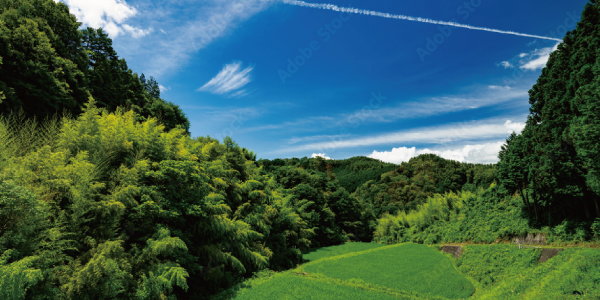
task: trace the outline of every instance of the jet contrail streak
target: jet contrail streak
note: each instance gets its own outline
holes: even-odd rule
[[[562,42],[562,40],[556,38],[520,33],[511,31],[507,31],[461,24],[453,22],[438,21],[425,18],[415,17],[385,13],[361,9],[341,7],[330,4],[324,4],[308,3],[303,1],[289,0],[282,0],[282,2],[287,4],[304,7],[322,9],[335,11],[349,13],[369,15],[374,16],[392,19],[396,19],[412,21],[427,23],[457,27],[469,29],[500,33],[541,39],[552,40]]]

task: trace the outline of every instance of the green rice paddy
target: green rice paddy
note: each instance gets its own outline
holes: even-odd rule
[[[426,295],[441,296],[452,299],[465,298],[474,293],[475,289],[473,285],[454,268],[450,259],[439,252],[427,246],[418,244],[402,244],[361,252],[360,256],[352,253],[307,264],[300,268],[310,274],[321,274],[328,277],[344,280],[359,279],[367,283],[380,285],[393,289],[420,293]]]
[[[284,300],[299,299],[318,299],[345,300],[349,299],[360,300],[380,300],[397,299],[396,297],[381,293],[375,293],[358,288],[332,284],[314,279],[305,278],[301,275],[295,275],[289,274],[286,276],[278,276],[266,282],[255,288],[250,289],[235,298],[240,300],[251,299],[280,299]]]
[[[301,299],[349,299],[353,300],[404,299],[571,299],[600,299],[600,249],[566,249],[546,262],[538,264],[541,249],[521,249],[512,245],[472,245],[463,247],[463,253],[460,259],[442,253],[429,246],[408,243],[389,246],[374,244],[349,243],[342,245],[318,249],[304,255],[305,263],[294,270],[278,273],[266,271],[259,276],[221,294],[215,299],[254,299],[258,300]],[[574,290],[580,294],[574,296]]]
[[[414,244],[387,245],[360,243],[349,243],[347,244],[319,249],[304,255],[304,260],[309,262],[294,270],[252,280],[226,299],[328,299],[436,299],[455,299],[469,297],[475,290],[473,285],[454,268],[450,258],[427,246]]]
[[[314,261],[325,258],[335,256],[356,252],[360,252],[368,250],[382,247],[387,246],[383,244],[371,243],[360,243],[354,242],[340,245],[321,248],[313,249],[308,253],[303,255],[304,262]]]

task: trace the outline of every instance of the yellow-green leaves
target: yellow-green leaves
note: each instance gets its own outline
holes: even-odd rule
[[[30,256],[18,261],[6,264],[9,259],[12,251],[9,250],[0,255],[0,299],[12,300],[25,299],[26,294],[35,284],[43,279],[42,270],[32,268],[32,264],[40,257]]]
[[[122,241],[108,241],[99,245],[90,251],[91,258],[86,262],[82,256],[72,267],[76,270],[67,278],[68,280],[61,288],[64,292],[67,299],[113,299],[124,296],[133,280],[131,273],[131,264],[122,246]]]

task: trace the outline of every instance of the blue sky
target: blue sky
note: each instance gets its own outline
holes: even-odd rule
[[[371,14],[342,13],[331,9],[303,7],[296,1],[253,0],[159,0],[63,0],[84,26],[103,27],[113,39],[115,49],[134,72],[155,77],[162,87],[162,97],[180,106],[190,119],[192,136],[231,137],[241,146],[255,151],[259,158],[309,157],[318,154],[335,159],[368,156],[397,163],[422,153],[435,153],[450,159],[490,164],[497,161],[497,152],[511,131],[521,131],[529,111],[528,91],[536,81],[550,54],[564,34],[575,27],[587,0],[537,0],[521,1],[507,0],[343,1],[313,2],[397,15],[410,16],[538,36],[532,37],[382,17]]]

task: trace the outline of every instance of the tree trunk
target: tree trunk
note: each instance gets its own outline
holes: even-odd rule
[[[519,191],[521,195],[522,199],[523,202],[526,208],[529,209],[529,204],[527,200],[526,196],[524,192],[524,189],[519,188]]]
[[[598,198],[600,197],[596,196],[595,195],[594,200],[596,211],[596,215],[599,219],[600,217],[600,205],[599,201],[600,202]]]
[[[587,220],[591,220],[592,218],[591,213],[591,209],[590,209],[588,201],[586,201],[586,199],[583,200],[585,208],[584,209],[585,215]]]
[[[537,223],[539,221],[537,209],[537,198],[538,194],[535,191],[535,186],[532,191],[533,195],[532,194],[533,206],[535,212],[536,220]]]

